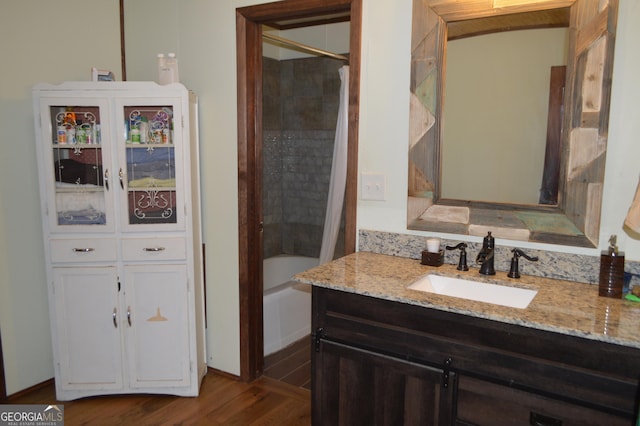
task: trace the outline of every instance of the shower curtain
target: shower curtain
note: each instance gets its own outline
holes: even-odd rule
[[[339,108],[335,135],[332,168],[331,172],[327,206],[323,231],[323,235],[319,259],[319,265],[333,260],[336,243],[339,231],[343,207],[346,183],[347,161],[348,123],[348,107],[349,65],[344,65],[339,70],[341,80]]]

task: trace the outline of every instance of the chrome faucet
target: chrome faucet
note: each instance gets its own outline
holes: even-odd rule
[[[485,275],[495,275],[496,273],[494,266],[494,256],[495,240],[492,236],[490,231],[487,235],[483,240],[482,250],[478,254],[475,262],[481,264],[480,268],[479,273]]]

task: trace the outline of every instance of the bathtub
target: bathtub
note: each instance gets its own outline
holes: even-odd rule
[[[311,324],[311,286],[291,281],[293,275],[318,265],[318,259],[300,256],[280,255],[263,260],[263,285],[264,289],[263,300],[264,348],[264,356],[275,352],[310,334]]]

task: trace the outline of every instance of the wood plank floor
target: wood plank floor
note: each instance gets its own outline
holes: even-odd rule
[[[199,397],[195,398],[167,396],[143,395],[109,396],[93,397],[72,401],[59,402],[55,400],[55,389],[52,383],[21,396],[11,398],[7,402],[13,404],[58,404],[64,406],[65,426],[86,425],[270,425],[310,425],[310,391],[265,377],[248,384],[210,370],[203,380]]]
[[[264,376],[268,377],[299,387],[310,390],[311,362],[310,363],[311,351],[311,337],[307,336],[279,351],[266,357],[264,361]]]

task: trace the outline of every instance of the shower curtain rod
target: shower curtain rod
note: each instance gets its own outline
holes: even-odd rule
[[[349,62],[349,58],[343,55],[333,53],[328,51],[313,47],[297,42],[290,40],[271,34],[263,32],[262,36],[267,39],[303,49],[304,50],[314,53],[319,54],[348,62]]]

